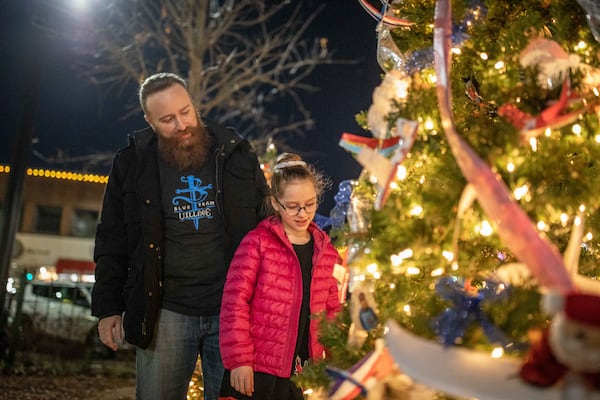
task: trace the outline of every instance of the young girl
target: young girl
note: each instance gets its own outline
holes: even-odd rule
[[[299,373],[309,358],[317,359],[324,356],[324,348],[317,338],[319,319],[310,317],[323,314],[332,319],[340,307],[337,284],[333,276],[333,268],[339,257],[327,234],[312,221],[317,209],[320,195],[325,185],[324,178],[295,154],[285,153],[278,157],[271,180],[270,203],[276,214],[264,220],[243,239],[234,256],[226,280],[220,313],[220,348],[225,370],[220,399],[303,399],[302,391],[290,380],[290,375]]]

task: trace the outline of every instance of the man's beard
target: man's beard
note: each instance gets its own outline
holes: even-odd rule
[[[195,170],[200,169],[206,162],[212,143],[212,138],[200,121],[197,126],[186,128],[185,133],[192,133],[190,141],[184,144],[180,142],[180,135],[170,138],[165,138],[158,134],[158,150],[160,156],[168,166],[175,169],[180,172]]]

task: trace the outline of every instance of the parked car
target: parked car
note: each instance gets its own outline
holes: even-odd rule
[[[91,315],[91,290],[93,284],[67,281],[28,281],[24,287],[23,300],[21,309],[20,324],[21,341],[24,346],[29,347],[33,346],[41,335],[86,345],[95,355],[109,356],[112,352],[99,341],[97,330],[97,318]],[[11,319],[15,318],[18,305],[17,297],[11,300]]]

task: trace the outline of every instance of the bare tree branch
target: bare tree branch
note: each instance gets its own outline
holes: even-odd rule
[[[99,87],[105,96],[123,96],[150,74],[162,71],[175,72],[187,78],[191,94],[201,114],[236,128],[244,135],[261,143],[269,137],[301,134],[315,124],[302,100],[302,93],[318,90],[306,80],[318,66],[335,63],[353,63],[353,60],[333,60],[325,38],[308,39],[306,32],[323,6],[310,13],[302,9],[302,2],[253,0],[105,0],[85,18],[73,15],[62,0],[38,0],[40,4],[35,20],[38,26],[53,35],[72,39],[82,57],[76,61],[78,69],[82,76]],[[138,107],[132,95],[130,103],[138,113]]]

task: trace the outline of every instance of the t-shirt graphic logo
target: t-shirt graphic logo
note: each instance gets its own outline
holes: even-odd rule
[[[176,194],[185,194],[182,196],[173,196],[172,203],[174,207],[174,212],[178,214],[178,217],[181,222],[192,220],[197,231],[199,228],[199,219],[212,219],[213,215],[212,210],[215,206],[215,200],[206,201],[209,194],[208,190],[213,188],[212,183],[201,187],[202,180],[191,175],[180,177],[181,181],[187,184],[187,188],[174,190]]]

